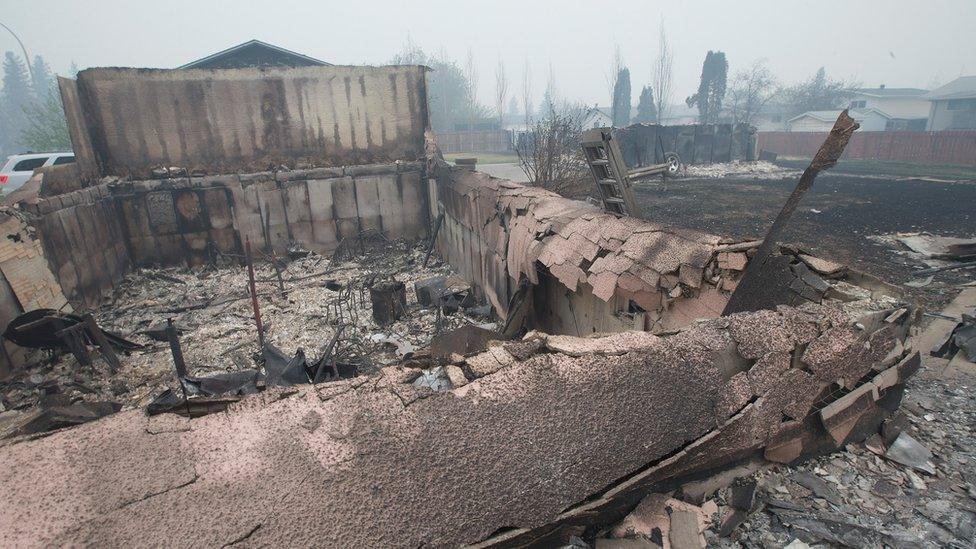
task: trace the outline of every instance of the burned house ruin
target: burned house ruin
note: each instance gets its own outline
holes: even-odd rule
[[[0,540],[5,545],[229,544],[363,546],[552,544],[621,519],[650,492],[660,492],[745,462],[791,463],[867,437],[898,406],[906,378],[919,368],[919,354],[905,344],[916,310],[885,283],[799,249],[776,247],[781,285],[768,287],[769,306],[725,316],[721,315],[761,243],[673,229],[646,220],[613,216],[590,204],[445,164],[427,127],[425,67],[327,67],[286,69],[167,70],[91,69],[60,83],[78,164],[36,175],[31,194],[2,213],[6,236],[0,266],[4,323],[33,309],[108,310],[141,269],[203,269],[220,262],[234,265],[238,278],[207,272],[221,291],[231,279],[244,291],[241,262],[249,243],[264,251],[261,270],[273,286],[276,258],[343,255],[369,235],[383,241],[431,241],[443,268],[433,274],[458,277],[497,317],[495,330],[475,347],[425,355],[420,345],[373,369],[319,383],[272,384],[223,404],[218,413],[148,413],[135,405],[78,427],[10,438],[0,445],[6,503],[0,510]],[[382,269],[397,265],[400,282],[426,264],[422,243],[407,260],[384,259],[347,277],[360,292]],[[280,283],[333,274],[336,262],[315,259],[277,276]],[[171,290],[124,305],[133,314],[194,297]],[[7,340],[5,369],[14,372],[37,358]],[[167,348],[156,352],[155,370],[173,372]],[[187,361],[194,368],[221,355],[209,350]],[[365,318],[340,337],[362,337],[358,327],[379,328]],[[277,302],[293,313],[308,303],[301,297]],[[429,326],[414,329],[417,341],[430,342]],[[402,298],[412,306],[422,292],[413,288]],[[302,334],[315,330],[312,320],[299,319]],[[170,307],[170,316],[204,308]],[[341,339],[331,327],[317,340]],[[136,368],[130,357],[121,359],[121,370]],[[408,308],[389,317],[425,314]]]

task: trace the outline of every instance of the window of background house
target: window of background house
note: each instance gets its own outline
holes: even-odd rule
[[[24,171],[32,171],[37,168],[43,166],[47,159],[47,157],[38,158],[26,159],[19,162],[13,167],[13,171],[17,172]]]
[[[976,110],[976,99],[952,99],[947,102],[946,110]]]
[[[852,101],[851,104],[851,108],[865,108],[866,106],[866,100],[859,100],[857,101]]]

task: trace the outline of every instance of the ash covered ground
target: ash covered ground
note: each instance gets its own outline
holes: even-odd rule
[[[199,377],[260,367],[260,351],[248,287],[247,268],[230,258],[220,266],[191,269],[139,269],[128,275],[111,297],[93,313],[102,329],[116,333],[146,348],[119,356],[122,367],[116,375],[110,374],[106,363],[95,356],[93,368],[84,368],[69,352],[47,358],[42,365],[20,371],[0,386],[4,409],[19,413],[36,407],[46,395],[59,395],[67,400],[112,401],[128,408],[145,406],[166,389],[178,390],[169,343],[152,338],[148,332],[162,329],[171,317],[180,333],[180,343],[190,374]],[[463,309],[449,316],[419,306],[414,291],[414,282],[454,272],[434,254],[426,268],[422,267],[425,247],[376,239],[340,251],[333,259],[310,253],[294,260],[279,260],[285,294],[279,290],[277,274],[269,261],[255,260],[255,275],[266,340],[290,357],[300,349],[312,360],[318,359],[340,325],[345,326],[338,343],[337,357],[356,363],[360,374],[370,374],[383,366],[402,360],[405,354],[427,347],[435,334],[469,324],[486,325],[487,319],[468,316]],[[408,313],[388,327],[381,327],[374,321],[367,283],[392,277],[406,284]]]
[[[879,241],[876,236],[924,231],[936,235],[966,238],[976,237],[976,183],[942,183],[915,179],[850,176],[828,173],[819,176],[791,219],[784,234],[784,242],[793,243],[817,256],[840,262],[894,284],[902,284],[915,280],[914,271],[929,266],[904,253],[909,250]],[[748,239],[762,237],[796,185],[797,178],[784,175],[776,178],[747,177],[695,178],[662,181],[653,178],[636,186],[635,191],[644,218],[670,226]],[[947,272],[935,277],[933,283],[921,288],[903,287],[929,309],[938,310],[956,294],[959,286],[973,280],[973,270]]]
[[[775,466],[739,480],[740,485],[756,484],[755,505],[745,522],[728,532],[722,532],[723,520],[733,512],[731,487],[711,495],[718,508],[704,535],[710,547],[785,547],[973,547],[976,536],[976,397],[976,370],[947,368],[948,359],[929,357],[928,348],[921,348],[924,370],[909,380],[897,423],[932,454],[930,472],[912,468],[879,456],[877,443],[849,445],[846,449],[793,467]],[[974,284],[974,269],[940,272],[929,279],[916,276],[914,272],[933,265],[901,244],[891,235],[931,235],[964,238],[976,237],[976,219],[971,205],[976,202],[976,184],[936,182],[915,179],[851,176],[827,173],[819,177],[790,222],[784,240],[823,257],[835,260],[899,285],[928,311],[938,312],[963,289]],[[636,193],[645,218],[668,225],[742,237],[761,237],[795,186],[797,178],[783,170],[757,168],[759,174],[737,173],[734,165],[703,166],[685,179],[641,182]]]

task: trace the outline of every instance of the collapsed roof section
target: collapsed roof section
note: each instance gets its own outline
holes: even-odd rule
[[[6,545],[138,544],[148,539],[206,546],[224,545],[244,539],[260,545],[453,546],[478,542],[506,545],[564,538],[575,524],[605,524],[632,508],[648,490],[663,491],[686,478],[759,454],[779,463],[831,449],[871,432],[900,398],[905,378],[918,367],[918,356],[901,345],[912,315],[868,299],[847,313],[831,306],[787,307],[712,320],[667,337],[634,332],[596,338],[530,334],[521,341],[492,343],[486,352],[455,361],[448,390],[435,391],[410,384],[420,371],[393,365],[376,375],[303,388],[273,389],[231,405],[227,412],[190,420],[171,414],[149,417],[135,410],[41,438],[0,445],[0,481],[8,501],[0,510],[0,539]]]
[[[577,335],[637,329],[659,333],[683,328],[696,319],[720,316],[760,241],[743,242],[695,231],[676,230],[640,219],[610,215],[589,203],[569,200],[551,192],[478,173],[442,166],[437,172],[437,191],[444,218],[444,228],[437,245],[441,255],[484,289],[486,296],[502,317],[507,317],[523,280],[529,282],[536,298],[517,302],[534,301],[533,325],[548,332]],[[825,296],[844,293],[837,285],[861,284],[896,295],[894,289],[830,261],[815,258],[798,250],[782,249],[785,274],[779,280],[781,287],[767,288],[773,304],[821,303]]]

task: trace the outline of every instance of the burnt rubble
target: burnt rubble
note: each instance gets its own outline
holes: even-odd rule
[[[298,70],[150,71],[95,69],[60,83],[78,160],[77,181],[62,173],[4,214],[0,269],[11,291],[0,295],[3,314],[49,308],[48,317],[81,317],[69,355],[60,343],[47,353],[6,344],[5,364],[14,369],[2,386],[0,545],[228,545],[373,547],[613,545],[621,540],[679,548],[735,542],[866,544],[953,540],[953,536],[881,535],[875,523],[842,524],[836,513],[854,501],[823,460],[862,458],[859,448],[891,467],[914,489],[948,476],[943,447],[898,410],[908,381],[922,366],[909,335],[920,314],[895,287],[777,240],[743,241],[606,213],[590,204],[444,163],[428,128],[424,67],[315,67]],[[748,307],[725,314],[737,291],[759,264],[770,275]],[[104,332],[133,342],[112,360],[96,334]],[[784,527],[767,540],[743,527],[766,520]],[[104,108],[117,103],[119,109],[155,106],[126,122]],[[163,112],[184,121],[189,132],[158,124]],[[827,146],[814,165],[825,169],[841,150]],[[138,144],[130,137],[159,131],[158,138]],[[305,86],[317,101],[294,100]],[[205,116],[179,110],[198,103]],[[279,111],[265,117],[265,96]],[[869,481],[840,475],[861,488]]]
[[[34,500],[12,507],[2,524],[48,521],[33,510],[87,497],[87,486],[114,487],[48,533],[44,543],[93,543],[174,534],[209,546],[245,537],[259,543],[371,545],[550,544],[619,521],[649,493],[667,493],[693,480],[746,462],[793,463],[877,434],[900,400],[906,379],[919,367],[918,355],[905,341],[916,313],[889,285],[786,245],[777,250],[790,275],[773,309],[716,318],[758,246],[590,211],[587,205],[476,173],[451,170],[437,182],[444,214],[438,257],[425,269],[427,245],[412,246],[368,232],[346,242],[329,258],[295,248],[287,260],[266,251],[256,252],[254,279],[267,343],[259,348],[245,269],[229,254],[212,266],[142,270],[129,274],[112,300],[95,313],[100,325],[148,347],[120,358],[123,367],[115,378],[100,370],[84,380],[133,408],[85,426],[5,443],[0,453],[19,465],[19,475],[0,480],[16,494],[36,473],[54,466],[38,455],[75,454],[73,469],[46,483]],[[684,507],[676,520],[672,502],[670,533],[704,540],[715,520]],[[326,520],[296,528],[285,508],[299,504],[316,508]],[[170,348],[160,340],[177,336],[188,368],[177,383]],[[478,238],[497,238],[494,245],[467,246],[471,215],[484,215]],[[575,307],[594,297],[568,328],[549,307]],[[232,516],[195,518],[218,501],[236,503]],[[64,356],[49,372],[78,381],[78,367]],[[493,305],[500,322],[483,325],[480,296]],[[385,300],[369,295],[374,283],[394,280]],[[2,539],[15,545],[35,534],[1,531]],[[620,333],[581,337],[562,334],[596,332],[599,325]],[[355,366],[358,376],[345,378],[338,363]],[[475,260],[503,272],[472,271]],[[503,252],[500,264],[480,259]],[[269,516],[265,501],[281,501]],[[174,317],[173,329],[159,324]]]
[[[146,417],[140,410],[124,412],[87,426],[0,448],[10,467],[1,482],[12,496],[2,512],[5,543],[133,543],[148,536],[211,545],[228,543],[251,531],[252,543],[297,545],[323,543],[348,546],[486,543],[518,544],[561,536],[579,525],[610,522],[638,502],[644,494],[752,455],[789,463],[804,454],[824,452],[876,430],[898,400],[906,377],[918,368],[918,354],[901,346],[911,317],[868,302],[859,316],[815,305],[736,315],[703,322],[668,337],[636,332],[589,338],[530,333],[520,341],[490,343],[487,351],[453,362],[463,375],[452,378],[462,386],[440,391],[416,387],[411,369],[392,365],[373,375],[315,386],[272,390],[229,405],[227,412],[187,421],[170,415]],[[319,518],[296,527],[290,507],[314,508]],[[58,509],[95,488],[101,495],[70,511]],[[72,453],[70,474],[56,456]],[[232,514],[209,512],[233,502]],[[263,501],[278,501],[270,513]]]
[[[248,295],[246,268],[228,261],[219,266],[190,269],[144,269],[128,275],[120,288],[94,315],[102,328],[123,334],[142,346],[117,355],[122,365],[114,374],[96,351],[92,367],[83,367],[71,354],[59,354],[0,383],[4,407],[9,410],[26,410],[38,405],[46,394],[59,394],[73,402],[101,400],[120,403],[125,408],[146,406],[168,391],[169,395],[181,395],[166,334],[166,318],[174,319],[186,364],[195,380],[230,375],[267,367],[269,356],[287,362],[300,353],[309,355],[309,368],[314,368],[332,338],[346,327],[334,344],[333,357],[324,374],[346,377],[353,371],[368,374],[387,364],[395,363],[428,346],[434,336],[469,323],[491,326],[490,321],[468,314],[468,308],[452,307],[442,308],[419,303],[414,293],[415,284],[446,278],[451,269],[437,259],[428,268],[418,268],[425,248],[366,235],[363,243],[350,242],[331,259],[307,252],[295,260],[281,261],[280,271],[286,292],[279,292],[275,268],[267,261],[256,262],[257,289],[265,322],[266,348],[258,346]],[[373,279],[398,279],[409,292],[409,312],[391,325],[381,326],[373,320],[368,285]],[[455,282],[451,297],[467,296],[470,289]],[[241,380],[252,387],[257,380]],[[237,395],[238,389],[220,392]],[[466,304],[473,305],[477,300],[472,296]]]

